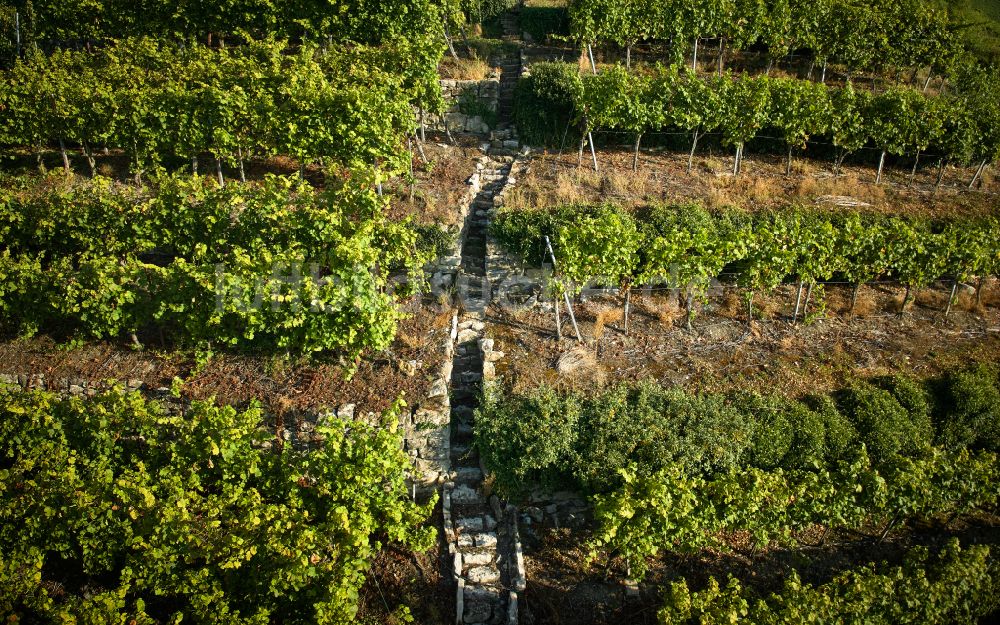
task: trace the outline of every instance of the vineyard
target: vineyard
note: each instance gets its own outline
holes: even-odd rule
[[[993,5],[975,0],[900,0],[882,5],[843,0],[458,0],[166,3],[150,0],[0,0],[0,620],[7,623],[483,625],[789,623],[991,623],[1000,615],[1000,221],[996,169],[1000,162],[1000,23]]]

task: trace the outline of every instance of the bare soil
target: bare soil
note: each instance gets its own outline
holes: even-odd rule
[[[861,532],[830,533],[820,546],[821,532],[811,530],[798,537],[799,546],[754,550],[744,535],[725,536],[726,551],[707,549],[689,556],[666,553],[649,561],[650,569],[637,597],[627,597],[622,580],[626,578],[625,563],[619,559],[586,566],[588,530],[547,529],[525,538],[525,563],[529,582],[522,603],[522,623],[528,625],[656,625],[657,614],[671,583],[684,579],[692,591],[702,590],[713,577],[723,585],[730,576],[738,579],[742,586],[763,597],[778,591],[794,569],[806,583],[818,585],[826,583],[842,572],[864,565],[898,565],[907,549],[923,544],[933,551],[950,538],[958,537],[963,546],[974,544],[997,545],[1000,541],[1000,517],[980,514],[954,521],[949,527],[933,524],[901,528],[884,541],[879,541],[879,528],[869,528]]]
[[[950,290],[944,285],[922,290],[901,317],[898,313],[904,290],[891,284],[863,287],[853,319],[850,312],[850,286],[825,286],[825,295],[814,295],[809,322],[792,324],[796,287],[790,284],[755,299],[755,322],[748,324],[741,291],[727,287],[699,307],[691,332],[685,329],[686,313],[678,293],[670,291],[633,296],[627,337],[624,332],[620,297],[605,294],[574,305],[584,343],[595,353],[599,369],[562,375],[555,368],[560,355],[577,345],[564,311],[563,342],[556,341],[553,313],[534,309],[513,312],[492,308],[490,319],[497,348],[506,354],[498,370],[509,390],[524,391],[541,383],[588,388],[646,379],[699,391],[722,392],[739,388],[781,393],[792,397],[839,388],[854,379],[904,372],[923,378],[971,362],[1000,360],[1000,282],[993,280],[984,285],[982,306],[976,306],[974,296],[963,291],[948,317],[943,311]]]
[[[975,172],[973,168],[947,167],[940,190],[934,190],[937,173],[936,160],[926,159],[925,166],[919,169],[912,185],[909,180],[910,170],[902,160],[896,167],[886,166],[882,184],[875,185],[876,169],[869,163],[845,163],[839,176],[833,174],[831,161],[794,156],[791,175],[786,176],[784,156],[747,152],[740,175],[732,176],[733,157],[716,146],[700,144],[691,175],[687,173],[688,153],[657,148],[641,151],[638,171],[632,172],[632,150],[608,146],[597,151],[598,171],[594,172],[590,152],[585,150],[582,161],[572,144],[561,154],[552,150],[538,155],[507,198],[507,207],[518,209],[534,209],[571,204],[596,204],[608,202],[625,207],[698,202],[710,208],[736,207],[751,210],[775,209],[794,204],[839,211],[846,210],[832,198],[847,198],[858,203],[857,210],[928,216],[946,216],[994,213],[1000,208],[1000,188],[995,177],[987,171],[981,188],[970,192],[967,187]],[[596,142],[634,143],[634,136],[622,135],[610,138],[597,136]]]
[[[449,625],[455,622],[455,584],[450,573],[452,564],[442,539],[429,553],[417,553],[391,546],[380,551],[374,560],[365,584],[361,589],[359,611],[355,621],[363,625],[403,625],[407,622],[399,618],[397,611],[400,606],[408,606],[416,624],[422,625]],[[439,503],[431,517],[439,532],[439,537],[443,537],[441,522],[441,508]]]
[[[478,138],[465,135],[454,135],[451,142],[444,134],[428,132],[422,146],[424,159],[414,143],[413,173],[414,181],[412,197],[410,184],[402,178],[390,179],[384,186],[384,192],[390,197],[390,216],[399,219],[409,216],[419,223],[438,223],[446,226],[457,223],[457,202],[465,193],[466,181],[473,172],[475,160],[481,155]],[[294,158],[280,157],[246,159],[245,174],[248,181],[260,180],[271,174],[293,176],[299,173],[299,163]],[[95,156],[98,173],[125,183],[133,182],[128,155],[118,150],[112,150],[107,154],[99,153]],[[24,150],[14,153],[10,160],[0,160],[0,171],[13,174],[30,175],[37,173],[35,154]],[[315,188],[322,188],[327,184],[324,168],[310,163],[305,169],[305,177]],[[82,177],[88,176],[88,168],[81,150],[74,149],[69,151],[72,173]],[[61,155],[55,150],[45,150],[42,156],[46,169],[57,171],[62,169]],[[204,176],[215,178],[215,163],[210,154],[201,155],[199,172]],[[237,181],[240,173],[233,166],[223,165],[224,179]],[[167,168],[190,171],[190,164],[177,159],[170,159]]]
[[[0,372],[15,375],[44,375],[47,380],[82,378],[89,381],[114,380],[141,380],[147,389],[170,387],[173,377],[184,379],[183,394],[190,399],[204,399],[213,396],[221,403],[244,407],[256,399],[269,413],[279,416],[293,412],[311,414],[347,403],[356,404],[356,414],[386,410],[401,395],[411,405],[421,401],[444,358],[443,341],[450,331],[451,310],[430,302],[410,302],[405,310],[410,316],[401,322],[395,343],[383,353],[371,354],[361,360],[351,376],[351,363],[342,363],[325,356],[295,359],[278,354],[224,353],[215,356],[199,368],[194,354],[186,351],[135,350],[123,343],[93,342],[74,349],[64,349],[46,337],[0,342]],[[416,375],[408,375],[400,365],[414,361],[418,364]]]

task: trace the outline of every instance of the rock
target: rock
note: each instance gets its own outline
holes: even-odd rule
[[[489,603],[477,601],[474,602],[466,601],[464,607],[463,621],[466,623],[484,623],[488,621],[492,614],[492,609]]]
[[[500,578],[500,574],[499,570],[491,566],[477,566],[469,569],[465,576],[468,582],[476,584],[489,584],[498,582]]]
[[[493,564],[493,555],[483,552],[471,552],[463,555],[463,564],[469,566],[484,566]]]
[[[531,518],[534,522],[538,523],[542,522],[544,518],[544,514],[541,509],[537,507],[532,506],[524,509],[524,513]]]
[[[448,386],[446,380],[442,378],[437,378],[432,384],[427,396],[429,398],[433,398],[447,396],[448,392]]]
[[[417,372],[420,367],[421,363],[416,360],[411,360],[407,361],[400,361],[398,365],[401,372],[408,377],[413,377]]]
[[[505,355],[504,351],[492,351],[484,353],[484,360],[488,363],[494,363],[502,359]]]
[[[458,505],[476,504],[480,502],[480,498],[477,492],[472,488],[466,485],[457,485],[451,494],[452,502]]]
[[[474,542],[476,547],[485,548],[495,548],[497,544],[497,538],[496,533],[490,532],[474,535]]]
[[[344,404],[338,407],[336,413],[337,417],[344,419],[353,419],[355,414],[356,405],[352,403],[347,403],[349,404]]]

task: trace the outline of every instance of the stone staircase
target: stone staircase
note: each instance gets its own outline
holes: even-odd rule
[[[517,576],[515,514],[484,488],[484,471],[474,444],[474,417],[482,394],[484,365],[491,357],[491,341],[485,340],[485,313],[490,294],[486,279],[487,230],[495,196],[506,184],[513,159],[509,156],[490,156],[479,172],[482,188],[473,201],[462,235],[461,264],[457,282],[461,310],[457,327],[451,379],[451,407],[450,460],[452,480],[444,489],[444,524],[457,585],[456,604],[456,622],[460,625],[517,625],[517,584],[511,581]]]
[[[498,122],[501,128],[513,123],[514,94],[517,83],[521,75],[522,66],[520,49],[516,52],[509,53],[500,58],[499,64],[501,69],[498,105]]]

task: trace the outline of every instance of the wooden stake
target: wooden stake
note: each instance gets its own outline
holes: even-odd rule
[[[628,327],[630,307],[630,295],[631,289],[626,287],[625,291],[624,306],[624,323],[623,328],[625,336],[628,336]]]
[[[64,171],[68,174],[71,170],[67,151],[64,142],[62,138],[60,138],[59,141],[60,150],[63,162]]]
[[[987,159],[984,159],[978,169],[972,180],[969,185],[968,189],[972,190],[980,177],[985,168],[987,163]]]
[[[954,303],[958,285],[958,278],[956,277],[953,281],[952,287],[946,308],[944,313],[946,317],[950,315],[951,310]]]
[[[582,338],[575,318],[575,314],[568,295],[569,294],[564,291],[563,295],[567,308],[578,342],[583,343]]]
[[[910,178],[909,183],[910,187],[913,184],[918,167],[920,156],[920,150],[918,149],[916,153],[914,164],[912,169]]]
[[[559,307],[560,305],[560,301],[558,295],[554,295],[554,303],[555,319],[557,340],[561,342],[562,339],[561,324]]]
[[[688,331],[692,330],[693,305],[694,297],[694,290],[689,285],[687,296],[687,304],[686,327]]]
[[[699,137],[699,130],[695,129],[693,138],[692,147],[689,156],[687,172],[689,175],[692,173],[693,163],[693,159],[697,145]]]
[[[793,324],[796,323],[799,315],[803,288],[804,284],[802,281],[798,282],[797,291],[795,310],[793,316]]]
[[[594,169],[595,172],[598,172],[598,166],[592,133],[588,130],[588,140],[590,145],[590,149],[592,157]]]

